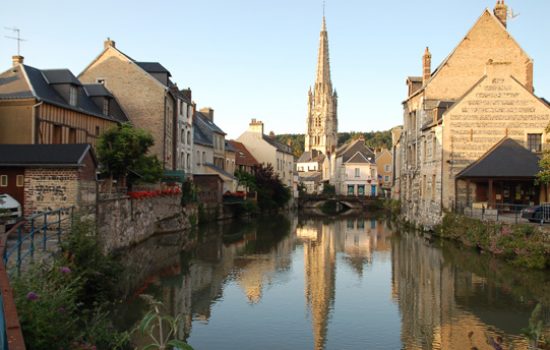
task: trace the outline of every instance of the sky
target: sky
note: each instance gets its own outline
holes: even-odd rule
[[[77,76],[102,50],[104,40],[108,37],[115,41],[118,49],[138,61],[157,61],[167,68],[180,88],[191,87],[198,108],[210,107],[215,110],[215,122],[232,138],[237,138],[247,127],[252,118],[263,120],[266,130],[278,133],[304,133],[306,126],[308,88],[314,83],[323,9],[322,0],[181,0],[177,1],[75,0],[19,0],[3,2],[0,18],[0,72],[10,68],[12,55],[16,54],[17,42],[4,37],[14,35],[7,27],[18,27],[21,31],[21,52],[27,64],[41,69],[68,68]],[[338,93],[339,131],[363,131],[386,130],[402,123],[402,102],[406,97],[406,76],[421,76],[422,56],[426,45],[431,49],[433,70],[453,50],[486,8],[493,8],[497,0],[326,0],[325,10],[329,41],[332,81]],[[505,0],[518,16],[508,22],[508,30],[533,60],[535,93],[541,97],[550,98],[550,49],[548,44],[550,0]]]

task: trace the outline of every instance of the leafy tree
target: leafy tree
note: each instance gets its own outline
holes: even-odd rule
[[[131,124],[125,123],[106,131],[100,137],[97,144],[97,148],[98,158],[102,166],[102,172],[109,176],[111,183],[114,178],[121,179],[124,183],[131,173],[130,182],[139,180],[145,182],[154,182],[159,180],[162,175],[162,167],[160,161],[153,155],[147,155],[149,148],[154,144],[154,140],[151,134],[144,130],[135,128]]]
[[[257,185],[256,187],[256,182],[255,175],[249,173],[245,171],[238,169],[237,169],[234,174],[237,179],[238,183],[238,185],[242,185],[243,186],[249,191],[256,191]]]
[[[281,208],[291,199],[291,193],[288,187],[284,186],[278,177],[274,172],[272,165],[268,163],[267,167],[262,165],[256,169],[255,180],[256,184],[258,205],[261,211],[265,212]]]

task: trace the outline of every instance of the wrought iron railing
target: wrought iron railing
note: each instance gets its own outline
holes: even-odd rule
[[[73,225],[74,213],[74,208],[72,207],[37,214],[17,223],[7,233],[0,235],[0,252],[2,259],[0,266],[0,348],[10,350],[25,350],[25,346],[12,291],[9,281],[9,272],[17,271],[19,274],[26,258],[34,259],[41,250],[44,258],[58,251],[64,230],[69,232]],[[15,261],[11,261],[14,266],[10,266],[10,257],[14,257]]]

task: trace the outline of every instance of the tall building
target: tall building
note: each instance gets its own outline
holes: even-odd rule
[[[323,17],[322,28],[320,34],[320,40],[318,58],[316,81],[313,90],[310,88],[308,96],[308,105],[307,132],[305,138],[305,151],[310,152],[315,149],[326,155],[333,153],[337,146],[337,94],[332,85],[330,73],[328,38],[326,27],[325,17]]]
[[[486,9],[464,38],[436,70],[431,70],[431,54],[427,48],[422,59],[422,76],[412,76],[407,79],[408,95],[404,103],[404,128],[394,130],[393,136],[396,165],[394,189],[401,202],[403,212],[409,220],[428,227],[438,223],[446,210],[460,210],[489,209],[493,212],[511,205],[533,205],[547,200],[546,187],[535,185],[534,179],[538,171],[538,158],[550,140],[544,130],[550,121],[550,106],[533,94],[533,61],[507,31],[507,7],[502,0],[498,0],[493,11]]]

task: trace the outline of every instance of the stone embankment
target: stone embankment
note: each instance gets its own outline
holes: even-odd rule
[[[155,235],[180,233],[186,239],[191,227],[191,223],[195,222],[198,214],[196,205],[188,205],[182,208],[180,195],[167,195],[140,199],[134,199],[127,196],[121,196],[114,198],[98,200],[97,209],[97,232],[105,252],[112,252],[130,247],[140,243]]]

